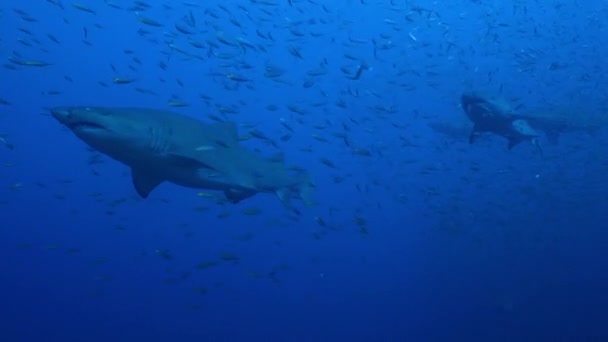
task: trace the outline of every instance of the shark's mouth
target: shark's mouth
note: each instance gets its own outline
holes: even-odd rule
[[[69,127],[73,130],[108,130],[104,126],[91,122],[86,122],[82,121],[84,122],[76,122],[70,123]]]

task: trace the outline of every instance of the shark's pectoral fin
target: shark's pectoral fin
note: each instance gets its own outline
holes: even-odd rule
[[[237,203],[256,194],[256,192],[254,191],[243,190],[239,189],[230,188],[225,190],[224,189],[224,194],[227,199],[232,203]]]
[[[132,178],[133,184],[137,193],[143,198],[147,198],[150,192],[165,180],[154,176],[150,175],[143,170],[132,169]]]

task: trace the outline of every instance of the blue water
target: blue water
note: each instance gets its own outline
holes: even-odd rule
[[[476,90],[498,95],[525,111],[538,107],[573,109],[573,115],[606,115],[608,70],[605,64],[608,8],[603,1],[380,1],[364,0],[117,1],[81,0],[80,8],[67,1],[4,1],[0,6],[0,52],[4,66],[0,71],[0,246],[0,340],[6,341],[608,341],[607,156],[608,133],[600,126],[562,134],[557,145],[541,137],[544,155],[525,143],[508,152],[504,138],[490,135],[471,145],[466,134],[449,136],[431,128],[432,122],[468,122],[458,102],[463,91]],[[93,152],[48,114],[50,106],[134,106],[172,110],[211,123],[211,115],[239,123],[241,136],[254,127],[276,142],[277,147],[255,138],[242,143],[268,157],[282,150],[288,163],[301,166],[313,175],[316,185],[313,208],[295,202],[299,215],[289,210],[272,194],[259,194],[238,204],[218,204],[194,190],[164,183],[144,201],[136,195],[127,166]]]

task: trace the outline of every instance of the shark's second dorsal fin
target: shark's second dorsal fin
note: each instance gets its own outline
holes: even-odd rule
[[[145,171],[141,170],[132,169],[132,178],[133,184],[137,193],[143,198],[147,198],[150,192],[165,180],[149,175]]]

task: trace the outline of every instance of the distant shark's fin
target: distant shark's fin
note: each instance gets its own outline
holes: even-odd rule
[[[508,140],[508,150],[510,150],[517,145],[524,141],[526,139],[523,137],[519,137],[509,137]]]
[[[470,144],[474,143],[477,138],[481,133],[481,132],[478,126],[476,124],[471,131],[471,132],[469,136],[469,142]]]
[[[290,198],[291,190],[288,188],[280,188],[275,191],[275,193],[282,203],[287,207],[291,207],[291,203]]]
[[[536,130],[530,126],[528,120],[519,118],[515,118],[511,123],[511,129],[514,133],[514,135],[508,137],[509,141],[508,149],[511,149],[518,144],[529,139],[533,144],[538,146],[538,134]]]
[[[538,139],[539,138],[533,138],[531,141],[534,146],[536,146],[536,147],[539,152],[542,158],[543,156],[544,158],[544,152],[540,143]]]
[[[157,177],[152,176],[146,173],[145,171],[141,170],[132,169],[132,178],[133,184],[137,193],[143,198],[147,198],[152,190],[164,181],[164,180]]]
[[[543,153],[543,150],[539,142],[538,138],[535,137],[531,139],[528,137],[510,137],[508,141],[508,150],[510,150],[514,147],[522,142],[529,140],[537,149],[541,155],[542,157]]]
[[[224,190],[224,194],[227,199],[232,203],[237,203],[256,194],[256,192],[254,191],[250,191],[238,189],[231,188],[229,189]]]

